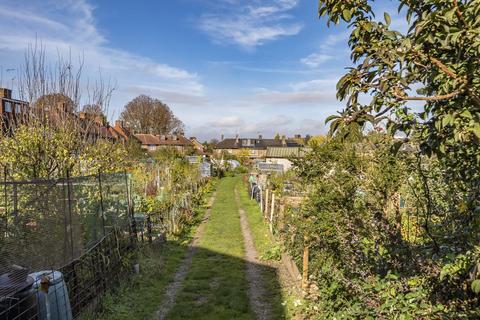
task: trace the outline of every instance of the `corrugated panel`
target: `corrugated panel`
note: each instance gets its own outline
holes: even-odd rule
[[[287,158],[302,157],[306,154],[304,153],[309,150],[308,148],[292,147],[268,147],[267,150],[267,158]]]

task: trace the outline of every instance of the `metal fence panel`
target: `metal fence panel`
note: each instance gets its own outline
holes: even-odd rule
[[[61,270],[64,274],[64,279],[68,288],[73,316],[79,315],[82,310],[95,304],[99,294],[118,282],[118,277],[128,269],[124,258],[134,249],[136,236],[131,225],[131,202],[129,198],[128,180],[126,174],[101,174],[93,176],[57,179],[57,180],[8,181],[0,182],[1,197],[0,204],[0,320],[35,318],[39,308],[37,300],[34,311],[24,312],[27,305],[25,301],[16,297],[21,293],[27,297],[38,296],[38,292],[30,294],[22,293],[26,287],[22,288],[17,284],[31,281],[25,274],[32,271]],[[30,283],[28,288],[36,287]]]

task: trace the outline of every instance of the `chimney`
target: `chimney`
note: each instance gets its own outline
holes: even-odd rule
[[[11,99],[12,97],[12,90],[5,88],[0,88],[0,98],[4,98]]]
[[[259,140],[262,140],[263,138],[262,134],[261,136],[260,134],[258,137]]]
[[[116,120],[115,123],[115,127],[123,128],[124,124],[123,126],[123,121],[119,120]]]
[[[285,146],[287,145],[286,136],[284,135],[283,134],[281,138],[282,142],[282,145]]]
[[[223,141],[224,139],[224,134],[221,134],[221,140],[219,141]]]

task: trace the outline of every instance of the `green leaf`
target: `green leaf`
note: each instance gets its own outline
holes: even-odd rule
[[[363,25],[363,26],[367,32],[370,32],[372,29],[372,24],[369,22],[365,22]]]
[[[480,124],[476,124],[473,129],[473,132],[477,137],[478,138],[480,139]]]
[[[344,20],[348,22],[351,20],[351,14],[350,10],[345,10],[347,9],[343,10],[342,15]]]
[[[332,115],[328,116],[325,120],[325,123],[327,123],[335,119],[337,119],[340,117],[337,115]]]
[[[473,292],[477,294],[480,293],[480,280],[478,279],[474,280],[471,284],[471,288]]]
[[[384,12],[384,15],[385,21],[388,27],[391,23],[391,19],[390,15],[386,12]]]
[[[472,115],[470,111],[468,110],[464,110],[461,114],[462,117],[466,117],[467,118],[472,119]]]
[[[439,151],[444,154],[445,154],[445,144],[443,143],[442,142],[439,146]]]
[[[448,125],[453,124],[453,120],[454,120],[451,114],[445,114],[443,118],[442,119],[442,126],[445,127]]]

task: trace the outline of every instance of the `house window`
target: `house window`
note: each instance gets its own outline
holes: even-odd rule
[[[4,106],[5,113],[6,112],[11,113],[12,111],[12,103],[8,101],[5,101]]]
[[[19,104],[15,104],[15,112],[16,114],[20,114],[21,112],[21,105]]]

